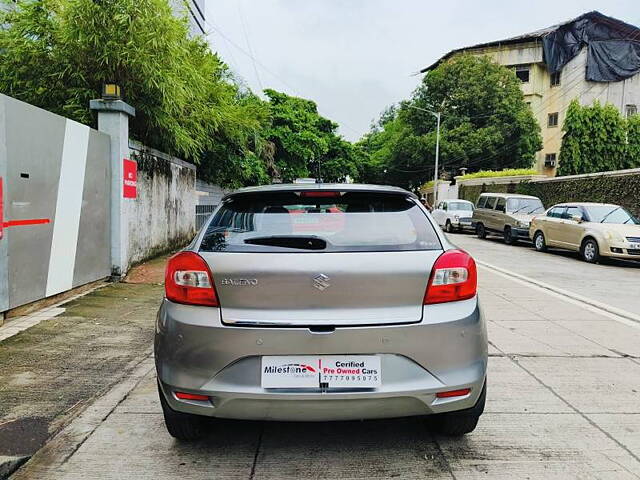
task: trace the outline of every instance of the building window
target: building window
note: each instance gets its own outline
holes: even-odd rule
[[[550,153],[545,155],[545,167],[550,168],[554,168],[556,165],[556,153]]]
[[[556,112],[548,114],[548,127],[556,127],[558,126],[558,122],[559,116],[558,112]]]
[[[555,72],[557,73],[552,73],[550,77],[550,87],[559,86],[561,82],[561,72]]]
[[[522,83],[527,83],[529,82],[530,74],[530,67],[529,65],[526,65],[522,66],[516,66],[515,69],[515,73]]]
[[[626,117],[629,117],[633,115],[637,114],[637,105],[633,104],[627,104],[626,107]]]

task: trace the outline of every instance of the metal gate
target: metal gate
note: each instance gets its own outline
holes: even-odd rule
[[[44,298],[105,277],[110,274],[110,136],[83,125],[4,95],[0,95],[0,177],[3,198],[0,202],[2,228],[0,235],[0,312]]]
[[[196,226],[196,230],[200,230],[201,228],[206,222],[210,215],[214,212],[218,205],[196,205],[195,210]]]

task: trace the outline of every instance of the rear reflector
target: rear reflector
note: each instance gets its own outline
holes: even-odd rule
[[[307,198],[334,198],[342,196],[342,192],[332,191],[300,191],[300,197]]]
[[[425,293],[424,304],[435,304],[463,300],[472,298],[476,295],[477,289],[477,270],[475,262],[469,254],[461,250],[447,250],[436,261],[433,267],[427,288]]]
[[[453,397],[464,396],[470,393],[471,389],[467,388],[463,389],[456,390],[443,392],[437,392],[436,395],[437,398],[448,398]]]
[[[194,394],[182,392],[175,392],[175,394],[178,399],[184,400],[209,401],[209,397],[205,395]]]
[[[165,276],[165,294],[167,299],[173,302],[192,305],[213,306],[219,305],[213,282],[212,276],[208,266],[204,259],[194,252],[186,251],[177,254],[170,258],[167,265]]]

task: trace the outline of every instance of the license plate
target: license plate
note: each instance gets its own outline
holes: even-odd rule
[[[373,388],[381,386],[381,366],[380,357],[373,355],[337,355],[333,356],[263,356],[261,364],[261,388]]]

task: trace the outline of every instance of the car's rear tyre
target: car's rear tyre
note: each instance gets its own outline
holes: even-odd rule
[[[587,238],[583,243],[581,249],[581,253],[582,257],[586,262],[591,263],[597,263],[600,259],[599,248],[597,242],[591,238]]]
[[[453,233],[454,230],[452,225],[450,221],[451,220],[447,220],[445,226],[445,231],[448,233]]]
[[[180,441],[186,442],[190,442],[198,440],[204,437],[206,433],[206,417],[178,412],[172,409],[168,404],[164,394],[158,385],[158,392],[164,416],[164,419],[167,430],[170,435]]]
[[[546,241],[544,235],[541,231],[537,231],[534,236],[533,242],[534,244],[535,249],[540,252],[544,252],[547,250]]]
[[[507,245],[513,245],[517,242],[517,238],[514,238],[513,233],[511,227],[506,226],[503,233],[504,241]]]
[[[476,226],[476,234],[477,238],[481,239],[485,239],[487,234],[486,235],[486,230],[483,224],[482,223],[478,223]]]
[[[448,436],[461,436],[472,432],[476,427],[480,417],[484,410],[486,399],[486,382],[475,406],[467,410],[452,412],[436,415],[433,419],[432,425],[437,433]]]

